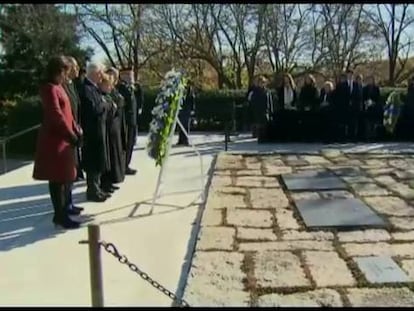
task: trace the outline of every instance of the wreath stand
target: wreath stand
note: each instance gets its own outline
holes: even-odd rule
[[[177,126],[178,125],[188,140],[190,145],[194,152],[199,158],[200,172],[200,187],[201,185],[200,193],[193,202],[190,203],[189,206],[193,204],[200,198],[203,203],[205,199],[205,187],[204,168],[202,156],[199,151],[192,142],[187,131],[181,122],[178,117],[180,109],[177,110],[168,141],[165,158],[162,164],[158,175],[156,187],[153,196],[152,200],[151,207],[149,214],[152,214],[154,207],[156,204],[157,199],[161,197],[161,188],[163,181],[163,177],[166,170],[175,133]]]

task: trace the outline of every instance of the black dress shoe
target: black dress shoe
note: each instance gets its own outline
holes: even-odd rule
[[[109,198],[113,195],[111,193],[104,191],[102,191],[98,194],[106,198]]]
[[[58,217],[54,216],[53,218],[53,222],[55,225],[56,228],[61,227],[65,229],[75,229],[80,227],[80,223],[72,220],[68,217],[67,216],[62,218],[63,217]]]
[[[126,175],[134,175],[138,172],[136,170],[129,168],[127,168],[125,172]]]
[[[69,210],[68,208],[67,214],[69,215],[73,215],[75,216],[80,215],[81,211],[79,210],[75,210],[77,209],[70,208]]]
[[[107,197],[102,194],[87,194],[87,199],[88,201],[97,202],[105,202],[107,198]]]
[[[114,191],[115,190],[110,187],[103,187],[102,189],[104,193],[112,194]]]
[[[73,204],[72,209],[75,210],[79,210],[81,212],[85,209],[83,208],[78,206],[74,206]]]
[[[85,208],[74,206],[72,206],[72,207],[68,209],[68,214],[71,215],[79,215],[84,209]]]
[[[189,142],[179,142],[175,145],[178,146],[189,146]]]

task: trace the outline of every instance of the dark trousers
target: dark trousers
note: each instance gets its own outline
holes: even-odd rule
[[[127,145],[126,156],[126,160],[125,165],[126,163],[126,168],[128,168],[132,158],[132,155],[136,141],[137,130],[137,126],[128,125],[127,132]]]
[[[80,148],[76,148],[75,151],[75,155],[77,170],[77,179],[83,179],[84,177],[83,172],[81,166],[82,161],[81,154],[81,150]]]
[[[49,181],[49,190],[52,203],[54,211],[54,214],[55,218],[60,219],[64,219],[62,218],[68,217],[67,212],[67,202],[68,198],[67,191],[69,189],[68,184],[64,183],[53,182]]]
[[[100,172],[90,171],[86,171],[87,189],[87,194],[94,195],[98,195],[102,193],[101,184],[101,174]]]
[[[267,122],[269,123],[261,123],[255,124],[256,133],[258,141],[258,143],[266,143],[270,141],[271,141],[271,134],[272,136],[271,129],[271,122]]]
[[[276,125],[276,129],[275,129],[278,141],[289,142],[294,141],[298,139],[300,134],[299,127],[299,121],[298,112],[293,110],[282,110],[276,114],[275,118]]]
[[[189,129],[189,124],[190,116],[186,111],[185,113],[178,116],[180,122],[185,129],[186,129],[188,135]],[[179,135],[178,144],[188,144],[188,138],[182,130],[180,126],[177,124]]]
[[[177,124],[178,128],[179,134],[178,144],[188,144],[188,138],[182,130],[180,126],[178,125]],[[184,128],[186,129],[188,135],[189,129],[189,118],[181,118],[179,119]]]
[[[73,187],[73,183],[67,183],[66,185],[65,183],[65,187],[66,199],[66,207],[67,209],[71,209],[73,205],[72,193]]]
[[[318,123],[317,127],[318,131],[318,137],[321,141],[325,143],[329,143],[335,141],[335,123],[334,116],[330,107],[322,107],[319,112]]]
[[[100,179],[101,181],[101,186],[103,190],[110,188],[112,184],[111,175],[111,174],[109,171],[103,174],[102,174]]]
[[[351,112],[350,110],[349,117],[347,127],[347,137],[349,140],[354,141],[358,140],[360,131],[360,115],[359,111],[352,110]]]

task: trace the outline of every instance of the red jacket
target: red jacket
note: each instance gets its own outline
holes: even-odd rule
[[[43,121],[39,130],[34,165],[33,178],[39,180],[46,180],[54,182],[61,182],[61,183],[74,181],[76,176],[75,148],[70,143],[77,140],[77,130],[75,126],[69,98],[61,85],[49,83],[41,87],[40,93],[43,111]]]

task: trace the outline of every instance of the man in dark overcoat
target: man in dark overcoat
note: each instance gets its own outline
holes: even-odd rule
[[[73,116],[76,127],[80,128],[79,121],[80,123],[80,100],[79,96],[78,91],[74,83],[74,79],[78,78],[79,71],[79,67],[75,58],[69,56],[66,58],[70,68],[68,72],[67,79],[63,86],[69,98],[71,106]],[[78,214],[84,209],[73,205],[72,194],[73,183],[68,183],[66,191],[67,199],[67,206],[69,210],[69,214]],[[80,147],[75,147],[75,157],[77,169],[77,177],[78,181],[82,176],[81,163],[81,152]]]
[[[102,190],[101,185],[101,175],[107,170],[110,159],[108,159],[108,149],[106,137],[106,114],[110,108],[105,103],[98,85],[101,81],[104,70],[103,64],[95,63],[90,63],[87,68],[87,73],[80,96],[81,102],[81,122],[84,133],[84,140],[82,152],[82,164],[86,173],[87,185],[87,199],[91,201],[102,202],[106,200],[110,195]]]
[[[126,162],[125,175],[132,175],[136,174],[136,170],[129,167],[132,157],[132,155],[136,141],[137,134],[138,116],[138,108],[137,101],[135,95],[135,90],[133,82],[133,72],[132,68],[125,68],[120,71],[120,81],[118,85],[118,90],[120,94],[124,97],[125,101],[125,112],[127,127],[127,141]]]
[[[186,130],[188,135],[190,126],[189,122],[192,115],[194,115],[195,109],[195,94],[193,85],[191,81],[188,81],[185,97],[179,111],[178,117],[181,123]],[[178,125],[179,135],[179,139],[177,145],[182,145],[189,146],[188,138]]]

